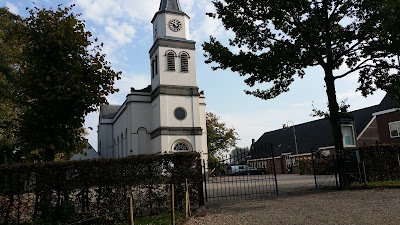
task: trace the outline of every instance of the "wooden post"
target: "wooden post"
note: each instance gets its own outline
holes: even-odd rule
[[[190,206],[189,195],[188,186],[187,177],[186,180],[186,184],[185,199],[185,208],[186,218],[188,218],[190,214]]]
[[[175,221],[174,206],[174,184],[171,184],[171,224],[174,225],[175,225]]]
[[[134,212],[133,205],[133,196],[130,196],[129,199],[130,215],[130,225],[134,225],[134,219],[133,212],[134,214],[133,210]]]
[[[365,185],[367,185],[366,174],[365,166],[365,162],[363,159],[362,163],[363,173],[363,180]]]

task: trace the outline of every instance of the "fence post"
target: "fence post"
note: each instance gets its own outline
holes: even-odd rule
[[[203,158],[203,177],[204,185],[204,189],[203,206],[204,204],[204,198],[205,196],[205,201],[208,202],[207,190],[207,186],[206,171],[205,161]]]
[[[338,172],[339,174],[338,167],[337,163],[338,159],[336,152],[333,156],[335,171],[334,170],[335,174],[335,179],[336,187],[339,187],[338,178]]]
[[[273,148],[273,144],[271,142],[270,146],[272,157],[273,168],[274,172],[275,184],[276,189],[276,193],[277,197],[279,195],[278,188],[277,177],[276,172],[275,161]]]
[[[367,184],[366,173],[365,166],[365,162],[363,159],[362,163],[363,173],[364,177],[363,175],[363,182],[366,186]]]
[[[130,196],[129,199],[130,215],[130,225],[134,225],[134,219],[133,212],[134,214],[133,209],[133,196]]]
[[[315,160],[314,153],[315,152],[311,151],[312,161],[313,171],[315,186],[316,189],[318,189],[318,186],[316,176],[316,171]]]
[[[383,176],[382,156],[381,149],[378,143],[377,145],[378,151],[379,157],[378,155],[379,169],[380,181],[382,182],[384,181]]]
[[[174,206],[174,185],[172,182],[171,187],[171,224],[174,225],[175,225],[175,221]]]

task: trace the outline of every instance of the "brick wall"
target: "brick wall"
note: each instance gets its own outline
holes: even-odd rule
[[[377,115],[377,117],[376,115],[379,138],[379,142],[382,144],[400,143],[400,137],[392,138],[390,136],[389,125],[387,125],[391,122],[400,121],[400,112],[395,111],[397,112],[385,113],[387,114]]]

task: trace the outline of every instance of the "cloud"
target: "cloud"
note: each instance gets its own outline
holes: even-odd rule
[[[123,75],[120,80],[116,81],[114,86],[119,89],[119,92],[109,96],[107,98],[110,104],[121,104],[125,101],[126,95],[130,93],[132,86],[136,89],[142,89],[150,85],[150,81],[149,76],[141,74],[136,74],[122,73],[128,75]]]
[[[17,6],[16,5],[11,3],[7,1],[6,2],[5,7],[7,7],[11,13],[19,15],[17,14],[19,14],[19,10]]]
[[[192,29],[192,32],[193,31],[191,35],[192,39],[197,40],[195,41],[201,42],[207,39],[211,35],[215,37],[227,36],[228,37],[233,35],[233,33],[226,31],[222,24],[221,20],[217,19],[214,19],[204,15],[204,16],[200,22],[197,22],[200,24],[195,24],[196,29]],[[198,7],[198,11],[206,13],[207,12],[211,12],[211,13],[215,12],[215,8],[213,4],[209,2],[205,4],[204,3],[203,1],[200,1],[196,3],[196,5]],[[226,39],[228,38],[223,38]]]
[[[149,77],[145,75],[124,73],[129,75],[122,76],[122,78],[115,83],[115,87],[120,89],[118,93],[111,95],[107,97],[109,104],[115,104],[119,105],[123,103],[125,99],[126,95],[130,93],[130,88],[133,87],[136,89],[141,89],[147,87],[150,83]],[[85,128],[87,128],[88,135],[85,137],[90,140],[90,144],[95,148],[93,149],[98,150],[97,145],[97,131],[99,112],[95,112],[88,114],[85,118]],[[90,130],[89,127],[93,127],[93,130]]]
[[[85,118],[85,123],[84,125],[88,134],[87,134],[86,138],[89,139],[89,142],[96,151],[98,151],[97,144],[98,137],[97,134],[97,128],[98,124],[99,112],[91,112],[93,113],[89,113]],[[92,129],[92,130],[88,128],[91,127]]]
[[[104,29],[106,33],[108,33],[111,38],[119,45],[121,46],[130,43],[133,39],[135,35],[136,31],[134,27],[125,22],[121,23],[117,21],[111,19],[107,24]]]

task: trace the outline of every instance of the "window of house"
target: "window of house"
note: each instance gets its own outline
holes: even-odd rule
[[[175,71],[175,61],[176,53],[174,51],[170,50],[166,52],[167,64],[167,71]]]
[[[188,53],[186,52],[182,52],[180,53],[181,67],[181,72],[189,72],[188,69],[188,59],[190,58]]]
[[[343,143],[344,147],[355,147],[356,145],[354,135],[354,130],[353,125],[342,125],[342,131]]]
[[[395,121],[397,122],[393,122],[389,123],[389,125],[390,137],[393,138],[400,137],[400,121]]]

